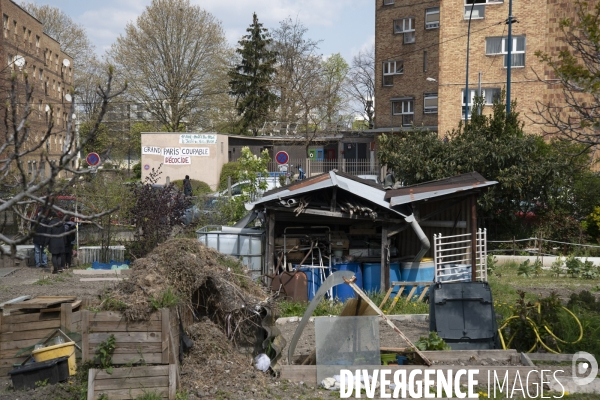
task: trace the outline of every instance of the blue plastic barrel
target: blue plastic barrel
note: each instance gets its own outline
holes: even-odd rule
[[[381,289],[381,263],[363,263],[363,268],[364,290],[367,292],[379,292]],[[390,264],[390,282],[399,281],[401,276],[400,271],[400,264],[396,262]],[[392,294],[395,295],[397,292],[397,288]]]
[[[433,282],[435,274],[435,269],[433,261],[429,261],[425,262],[421,262],[417,268],[413,268],[412,262],[402,262],[400,266],[401,277],[401,281],[416,282]],[[414,292],[413,296],[417,296],[421,294],[425,286],[418,286],[416,291]],[[411,292],[408,290],[407,294]]]
[[[363,278],[360,263],[347,263],[343,264],[337,264],[332,266],[333,271],[352,271],[355,275],[356,279],[355,283],[359,288],[363,289]],[[350,298],[355,298],[356,294],[352,288],[348,285],[344,283],[333,287],[333,296],[343,302]]]
[[[298,270],[305,273],[307,278],[308,301],[311,301],[320,287],[322,283],[321,274],[321,268],[300,267]]]

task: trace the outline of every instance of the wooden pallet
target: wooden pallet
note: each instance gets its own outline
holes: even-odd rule
[[[393,309],[397,302],[401,297],[402,294],[407,287],[412,287],[412,288],[406,298],[407,303],[411,300],[415,292],[419,286],[426,286],[416,301],[422,301],[429,290],[433,282],[415,282],[401,281],[391,282],[391,286],[387,292],[385,297],[379,307],[382,310],[384,310],[384,306],[389,299],[392,293],[396,287],[399,287],[398,291],[394,297],[391,306],[387,309],[389,310]]]
[[[63,303],[72,303],[77,300],[77,296],[37,296],[37,297],[23,301],[3,305],[3,315],[10,315],[10,312],[14,310],[37,310],[44,309],[49,307],[59,305]]]

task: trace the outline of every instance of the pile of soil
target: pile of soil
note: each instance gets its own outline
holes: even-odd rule
[[[266,383],[270,379],[268,375],[256,370],[252,364],[252,357],[241,354],[221,329],[207,318],[188,327],[187,331],[194,344],[182,363],[180,373],[182,385],[189,392],[199,397],[207,397],[214,398],[221,394],[227,394],[236,398],[245,398],[249,392],[262,391]]]

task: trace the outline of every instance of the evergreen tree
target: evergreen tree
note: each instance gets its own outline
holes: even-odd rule
[[[241,57],[240,63],[232,68],[228,73],[229,77],[230,94],[236,97],[236,110],[242,117],[241,121],[244,131],[251,130],[255,137],[269,114],[277,106],[278,98],[270,89],[271,83],[275,72],[276,52],[269,50],[272,40],[267,30],[259,21],[255,12],[252,23],[247,30],[248,34],[239,41],[239,46],[236,51]]]

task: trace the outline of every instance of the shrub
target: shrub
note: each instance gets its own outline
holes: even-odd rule
[[[231,177],[231,184],[236,183],[238,180],[240,166],[240,162],[231,162],[224,165],[221,172],[220,180],[218,190],[221,191],[227,189],[228,185],[228,177]]]
[[[142,166],[141,163],[137,163],[132,167],[133,177],[133,178],[138,180],[141,179]]]
[[[205,194],[211,193],[213,191],[208,184],[202,181],[196,180],[191,178],[190,180],[192,187],[192,196],[199,196]],[[179,191],[183,192],[183,180],[175,180],[171,182]]]

